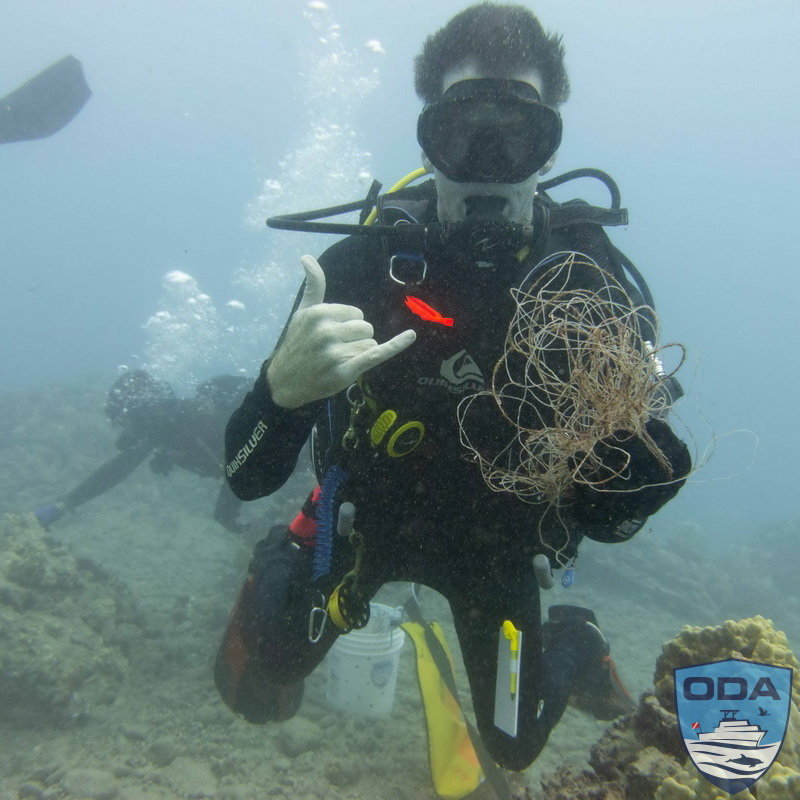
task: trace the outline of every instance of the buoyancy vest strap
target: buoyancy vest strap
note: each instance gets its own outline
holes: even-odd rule
[[[555,229],[572,225],[588,223],[604,227],[628,225],[628,210],[624,208],[615,209],[592,206],[581,201],[569,201],[568,203],[552,206],[549,210],[550,229]]]

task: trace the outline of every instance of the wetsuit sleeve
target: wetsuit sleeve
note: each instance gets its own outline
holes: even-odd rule
[[[66,510],[71,510],[102,494],[117,485],[131,474],[148,456],[152,450],[152,445],[148,442],[142,442],[136,446],[124,450],[114,458],[104,464],[96,470],[78,486],[60,500]]]
[[[297,409],[288,409],[278,406],[273,402],[267,378],[268,360],[264,364],[251,392],[247,394],[242,404],[232,415],[227,425],[225,438],[226,476],[233,493],[241,500],[251,500],[271,494],[283,485],[295,468],[299,454],[310,433],[321,403],[312,403]]]

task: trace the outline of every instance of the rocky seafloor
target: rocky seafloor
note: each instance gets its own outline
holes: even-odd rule
[[[426,738],[410,643],[403,650],[394,712],[384,719],[366,720],[330,710],[325,699],[325,664],[311,678],[298,717],[281,725],[253,726],[230,714],[215,692],[211,672],[215,651],[259,526],[291,517],[312,479],[302,471],[275,496],[245,509],[254,524],[253,536],[236,537],[212,522],[215,482],[176,472],[164,478],[142,466],[128,481],[44,531],[28,511],[68,490],[114,452],[114,435],[102,414],[108,376],[0,396],[0,706],[0,800],[51,798],[145,800],[188,798],[243,800],[268,797],[397,800],[435,798],[428,774]],[[720,560],[701,530],[689,523],[664,530],[656,519],[629,544],[612,547],[588,543],[581,555],[578,584],[568,591],[557,587],[544,597],[545,603],[570,602],[592,606],[612,643],[614,657],[640,704],[632,715],[614,723],[601,723],[569,708],[537,763],[513,779],[517,796],[555,800],[670,800],[715,799],[714,788],[683,762],[664,683],[679,637],[709,637],[683,626],[726,631],[729,652],[740,646],[753,650],[761,639],[775,647],[776,629],[786,631],[785,651],[800,651],[799,521],[767,525]],[[795,744],[784,748],[787,760],[757,784],[759,800],[799,798]],[[422,594],[427,610],[449,629],[445,604],[431,592]],[[756,616],[771,618],[738,630],[721,623]],[[748,591],[740,591],[741,564],[747,564]],[[403,595],[403,587],[391,586],[386,601]]]

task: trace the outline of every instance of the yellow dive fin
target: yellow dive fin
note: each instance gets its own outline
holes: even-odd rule
[[[447,687],[426,641],[424,625],[414,622],[407,622],[401,626],[410,636],[415,646],[418,681],[425,713],[431,774],[434,789],[438,796],[447,800],[457,800],[465,797],[475,790],[483,780],[483,772],[473,745],[459,704]],[[429,626],[447,656],[452,674],[453,660],[440,625],[433,621]]]

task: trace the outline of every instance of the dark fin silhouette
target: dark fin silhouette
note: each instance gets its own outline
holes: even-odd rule
[[[91,91],[85,79],[81,63],[72,56],[66,56],[55,63],[0,100],[0,144],[38,139],[52,135],[65,126],[83,107],[91,95]]]

